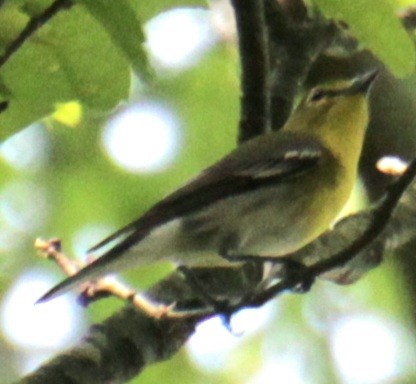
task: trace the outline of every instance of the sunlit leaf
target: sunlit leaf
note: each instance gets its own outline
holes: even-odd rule
[[[51,117],[56,121],[67,126],[71,127],[75,127],[80,124],[82,116],[82,106],[79,102],[75,101],[71,101],[66,103],[58,103],[56,106],[56,110]]]

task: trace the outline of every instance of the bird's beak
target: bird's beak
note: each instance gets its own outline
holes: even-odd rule
[[[361,93],[368,93],[369,90],[374,81],[377,77],[380,69],[376,69],[369,72],[357,78],[352,84],[352,85],[343,92],[345,95],[349,95]]]

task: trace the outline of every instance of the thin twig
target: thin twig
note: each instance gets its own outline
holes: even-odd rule
[[[5,49],[4,53],[0,57],[0,69],[11,57],[24,43],[27,39],[31,36],[41,27],[47,22],[61,10],[71,7],[74,3],[70,0],[56,0],[47,8],[41,13],[31,18],[25,27],[17,37],[17,38],[10,43]]]

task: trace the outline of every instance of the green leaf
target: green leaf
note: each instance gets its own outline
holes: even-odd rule
[[[181,8],[188,7],[207,7],[207,0],[153,0],[151,1],[137,1],[136,7],[142,21],[146,21],[159,14],[159,13],[167,11],[171,9],[181,7]]]
[[[348,0],[315,0],[315,2],[320,8],[326,16],[344,20],[350,27],[354,35],[385,63],[385,64],[396,76],[403,77],[410,75],[414,70],[416,61],[414,44],[397,17],[393,5],[387,0],[363,0],[352,2]]]
[[[104,28],[111,38],[114,43],[121,51],[131,63],[134,70],[140,75],[148,76],[150,73],[150,68],[146,52],[143,46],[145,39],[142,29],[142,25],[137,15],[135,10],[128,0],[76,0],[80,3],[83,4],[88,11]]]
[[[0,101],[9,100],[9,107],[0,114],[0,140],[32,123],[49,115],[54,111],[57,104],[78,100],[85,108],[85,112],[110,111],[123,99],[128,98],[131,78],[128,62],[118,52],[108,35],[90,14],[82,6],[76,5],[69,10],[61,11],[17,50],[0,70]]]
[[[11,4],[7,3],[2,6],[0,14],[0,45],[2,50],[12,42],[17,37],[28,22],[29,18],[26,14],[22,13],[18,6],[15,4]]]

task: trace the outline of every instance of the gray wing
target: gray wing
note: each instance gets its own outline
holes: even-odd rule
[[[295,140],[296,147],[291,148],[291,142],[281,143],[281,137],[278,143],[274,143],[271,136],[269,141],[262,143],[263,151],[259,152],[254,144],[242,146],[203,172],[196,178],[156,204],[142,216],[105,239],[88,251],[94,251],[116,240],[116,244],[95,261],[83,269],[76,275],[65,280],[44,295],[38,302],[45,301],[75,286],[77,282],[85,281],[94,269],[99,270],[101,266],[107,265],[140,241],[156,228],[174,219],[183,217],[199,211],[217,201],[256,190],[256,189],[287,182],[305,172],[313,170],[322,159],[326,151],[322,146],[312,140],[301,141]],[[279,150],[279,146],[284,147],[285,151]]]
[[[104,255],[118,255],[131,247],[142,239],[155,228],[172,220],[194,213],[219,200],[246,193],[265,186],[278,184],[297,177],[304,172],[311,171],[323,157],[326,151],[319,144],[306,141],[302,147],[296,142],[296,149],[290,149],[284,152],[279,151],[273,152],[266,158],[260,154],[255,160],[252,156],[242,157],[243,161],[239,160],[241,156],[236,156],[237,162],[233,156],[234,152],[218,163],[208,168],[193,180],[157,203],[141,217],[111,235],[90,249],[89,252],[97,250],[120,237],[126,237]]]

